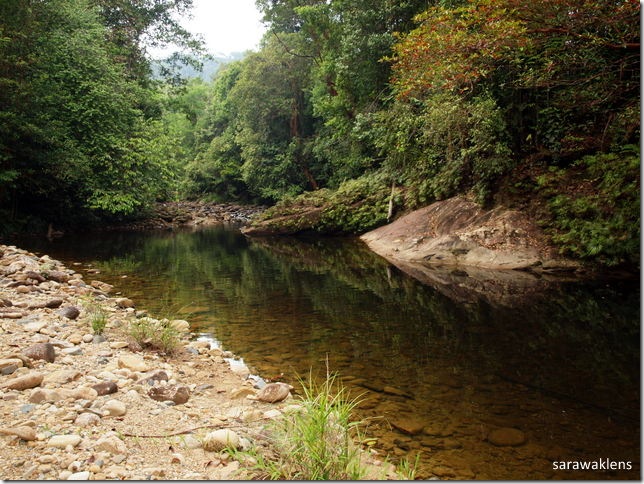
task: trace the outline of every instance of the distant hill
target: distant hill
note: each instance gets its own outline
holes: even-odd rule
[[[180,67],[178,72],[180,76],[187,79],[200,78],[205,81],[210,81],[220,68],[227,64],[244,58],[247,52],[234,52],[229,54],[214,54],[211,59],[205,60],[203,62],[203,67],[201,71],[196,70],[193,66],[184,64]],[[158,78],[160,77],[160,66],[165,60],[153,60],[152,65],[153,77]]]

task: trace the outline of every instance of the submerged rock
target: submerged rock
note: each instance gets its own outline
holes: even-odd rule
[[[513,428],[500,428],[491,431],[486,439],[494,445],[502,447],[505,446],[519,446],[524,444],[527,439],[525,433],[520,430]]]

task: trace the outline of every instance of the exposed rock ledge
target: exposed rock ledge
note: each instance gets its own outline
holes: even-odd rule
[[[446,200],[440,201],[402,217],[394,222],[365,234],[361,238],[373,251],[390,260],[439,265],[475,267],[490,269],[532,270],[542,272],[571,271],[582,269],[580,264],[557,256],[555,249],[550,245],[540,228],[523,213],[499,207],[486,211],[475,203],[459,196]]]

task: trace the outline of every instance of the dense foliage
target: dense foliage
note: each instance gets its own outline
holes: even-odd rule
[[[167,196],[172,190],[176,143],[165,130],[160,118],[161,108],[158,96],[150,81],[142,36],[148,36],[152,44],[172,40],[186,41],[187,32],[172,30],[179,27],[166,21],[169,16],[190,6],[191,0],[154,0],[144,4],[115,0],[49,0],[45,2],[25,0],[0,1],[0,217],[4,219],[3,233],[22,224],[27,230],[42,230],[41,225],[47,223],[62,224],[98,216],[131,214],[158,198]]]
[[[60,221],[74,208],[93,215],[136,213],[156,199],[173,196],[278,204],[273,212],[322,207],[317,230],[357,233],[385,222],[391,215],[461,193],[484,204],[513,203],[533,209],[565,253],[580,257],[599,258],[607,263],[638,262],[639,204],[639,157],[640,121],[640,4],[634,0],[430,0],[257,0],[268,28],[260,49],[220,69],[211,81],[195,79],[181,86],[167,69],[168,82],[158,86],[151,79],[146,46],[172,41],[189,50],[199,47],[172,16],[189,11],[191,0],[54,0],[47,2],[21,0],[0,3],[0,117],[0,199],[4,214],[29,213],[48,221]],[[582,210],[593,193],[602,196],[602,210]],[[552,192],[558,178],[562,192]]]

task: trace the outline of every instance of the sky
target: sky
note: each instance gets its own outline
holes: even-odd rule
[[[205,41],[208,52],[214,54],[229,54],[233,52],[242,52],[246,50],[257,50],[259,42],[265,31],[265,27],[261,22],[261,15],[255,5],[255,0],[193,0],[193,18],[181,19],[181,25],[194,34],[202,34]],[[157,51],[152,53],[157,58]]]

